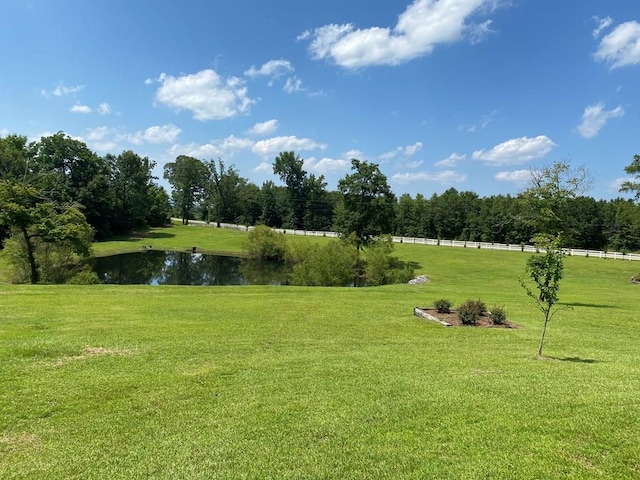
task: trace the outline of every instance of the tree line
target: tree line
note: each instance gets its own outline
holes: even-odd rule
[[[540,170],[532,170],[529,188],[519,195],[500,195],[481,197],[471,191],[461,191],[451,188],[440,194],[396,197],[377,164],[355,159],[351,160],[351,171],[339,180],[337,190],[329,191],[323,175],[316,176],[304,170],[304,160],[293,152],[281,152],[273,161],[273,172],[282,184],[269,180],[258,186],[241,176],[237,169],[220,159],[206,161],[182,154],[164,166],[163,176],[171,186],[170,196],[153,175],[155,162],[132,151],[99,156],[80,141],[60,132],[29,143],[24,135],[0,136],[0,247],[10,238],[17,244],[31,281],[40,281],[36,257],[59,257],[59,262],[73,255],[87,255],[92,239],[104,239],[152,226],[164,225],[171,215],[180,217],[185,225],[192,218],[218,223],[261,224],[276,228],[337,231],[345,236],[354,235],[359,249],[382,234],[515,244],[529,243],[537,232],[561,234],[565,245],[577,248],[640,251],[640,206],[630,199],[597,200],[584,195],[590,183],[587,170],[572,168],[568,162],[556,162]],[[623,183],[621,190],[634,193],[637,201],[640,197],[640,155],[624,170],[635,179]],[[67,248],[64,256],[55,250]]]

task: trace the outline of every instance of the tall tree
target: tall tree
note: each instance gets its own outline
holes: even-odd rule
[[[117,156],[109,155],[105,158],[110,168],[111,178],[111,185],[114,197],[113,201],[115,231],[120,232],[128,231],[132,229],[146,226],[148,213],[152,202],[151,194],[153,182],[152,170],[156,164],[145,157],[141,157],[132,151],[125,151]]]
[[[0,223],[8,225],[14,230],[26,258],[29,272],[29,279],[32,284],[38,283],[40,277],[37,251],[39,242],[67,247],[82,257],[87,257],[90,252],[93,233],[84,216],[77,208],[68,204],[62,205],[49,201],[43,200],[35,188],[23,183],[0,180]]]
[[[338,206],[335,223],[337,230],[345,237],[355,233],[358,248],[364,246],[373,238],[393,231],[395,213],[394,209],[395,197],[388,184],[386,176],[380,172],[378,165],[355,159],[351,159],[353,173],[339,180],[338,189],[342,194],[342,203]]]
[[[176,158],[175,162],[167,163],[164,167],[164,177],[173,187],[172,197],[174,202],[175,207],[181,216],[183,224],[187,224],[194,208],[200,201],[204,195],[205,189],[209,181],[209,171],[207,167],[201,160],[189,156],[181,155]]]
[[[213,160],[207,163],[209,171],[209,182],[207,186],[207,201],[209,209],[214,215],[218,229],[223,222],[237,223],[241,214],[241,190],[247,181],[239,175],[234,166],[225,167],[224,162],[219,158],[217,164]]]
[[[542,234],[553,237],[560,235],[567,229],[568,217],[568,201],[582,195],[592,187],[593,181],[591,173],[584,167],[572,168],[569,161],[560,161],[546,166],[539,170],[531,169],[529,187],[520,195],[526,214],[536,233]]]
[[[291,217],[288,223],[291,228],[298,229],[304,228],[304,216],[307,198],[305,187],[305,181],[308,173],[303,169],[304,161],[292,151],[288,152],[281,152],[276,158],[273,165],[273,172],[278,175],[285,184],[288,190],[291,210]]]

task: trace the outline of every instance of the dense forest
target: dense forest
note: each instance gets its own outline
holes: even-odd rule
[[[563,235],[563,243],[570,247],[631,252],[640,250],[640,205],[630,199],[596,200],[571,187],[573,170],[564,162],[546,170],[549,191],[555,191],[553,198],[545,198],[545,193],[532,187],[522,194],[481,197],[471,191],[461,191],[451,188],[440,194],[395,197],[377,165],[357,160],[352,160],[352,172],[340,180],[337,191],[329,191],[323,175],[316,176],[304,170],[304,161],[293,152],[281,152],[273,161],[274,180],[257,186],[242,176],[233,165],[226,165],[222,159],[205,161],[182,155],[164,166],[164,177],[173,189],[169,195],[153,175],[154,162],[131,151],[101,156],[90,150],[87,145],[61,132],[30,143],[25,136],[11,135],[0,137],[0,242],[18,234],[25,241],[51,243],[68,241],[75,245],[82,236],[79,215],[83,216],[95,239],[105,239],[135,230],[166,223],[169,216],[213,222],[312,230],[334,230],[347,234],[354,232],[363,239],[383,233],[408,236],[517,244],[529,243],[543,221]],[[632,164],[624,170],[637,176],[640,171],[640,157],[636,155]],[[637,183],[627,182],[625,190],[638,193]]]

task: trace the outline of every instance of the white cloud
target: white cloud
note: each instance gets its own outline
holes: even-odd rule
[[[614,30],[603,37],[594,56],[596,60],[603,61],[609,64],[614,68],[631,65],[640,64],[640,23],[636,21],[629,21],[616,26]]]
[[[262,140],[256,142],[252,149],[254,153],[265,156],[274,155],[284,151],[307,151],[319,149],[323,151],[326,147],[326,145],[307,138],[299,138],[295,136],[280,136]]]
[[[272,173],[273,171],[273,165],[267,162],[261,162],[258,166],[251,170],[252,172],[261,173]]]
[[[172,124],[167,124],[160,126],[152,126],[143,131],[140,131],[131,135],[126,135],[125,138],[131,143],[138,145],[146,142],[147,143],[157,144],[174,142],[178,136],[183,130]]]
[[[436,45],[456,42],[468,36],[473,44],[479,42],[492,32],[490,20],[479,24],[468,23],[469,18],[475,14],[487,12],[497,8],[499,2],[492,0],[416,0],[399,16],[397,24],[393,28],[373,27],[365,29],[357,29],[350,23],[340,25],[330,24],[305,32],[298,36],[298,40],[311,40],[309,49],[313,59],[324,59],[331,58],[336,64],[349,69],[356,69],[372,65],[396,65],[431,53]]]
[[[599,103],[597,104],[586,107],[582,116],[582,123],[574,129],[584,138],[592,138],[598,135],[599,131],[603,128],[610,119],[615,118],[622,117],[625,112],[623,108],[619,106],[612,110],[606,111],[604,103]]]
[[[197,158],[201,158],[208,159],[220,157],[226,158],[231,157],[236,153],[242,150],[250,150],[256,143],[252,140],[231,135],[222,139],[214,140],[205,144],[189,143],[191,144],[176,144],[171,147],[170,152],[172,156],[185,155],[191,156]]]
[[[9,130],[5,128],[1,128],[3,129],[0,129],[0,137],[5,137],[9,135]]]
[[[343,154],[343,158],[352,159],[358,159],[362,160],[365,159],[365,154],[361,150],[355,149],[353,149],[348,151]]]
[[[296,76],[288,77],[285,84],[283,90],[288,93],[300,92],[306,90],[302,86],[302,81]]]
[[[556,145],[551,139],[546,136],[542,135],[532,138],[526,137],[517,138],[508,140],[496,146],[489,150],[481,150],[475,151],[472,155],[473,160],[483,160],[486,164],[495,166],[524,164],[538,158],[546,156]]]
[[[521,169],[519,170],[498,172],[494,177],[497,181],[506,182],[512,182],[519,186],[524,186],[530,181],[531,177],[531,171],[527,169]]]
[[[468,177],[467,175],[451,170],[447,170],[435,173],[427,172],[405,173],[397,173],[393,175],[392,180],[399,183],[426,182],[424,181],[446,184],[462,183],[466,181]]]
[[[162,84],[156,92],[156,101],[165,104],[176,111],[187,110],[192,111],[196,120],[209,120],[230,118],[241,114],[248,113],[250,107],[255,101],[247,96],[247,90],[241,79],[234,77],[224,79],[211,69],[206,69],[194,74],[182,75],[175,77],[162,73],[157,81]]]
[[[417,168],[421,166],[424,162],[425,161],[420,160],[419,161],[415,161],[407,162],[403,165],[408,168]]]
[[[105,126],[101,126],[91,129],[87,129],[84,136],[79,137],[80,140],[84,142],[93,150],[100,152],[107,152],[107,153],[115,151],[118,147],[118,143],[113,138],[116,133],[116,130]]]
[[[399,155],[405,158],[411,157],[421,150],[423,146],[423,142],[417,142],[415,143],[404,147],[400,146],[393,150],[384,153],[379,155],[379,159],[384,161],[393,159]]]
[[[66,86],[62,83],[57,86],[52,91],[48,91],[44,89],[41,90],[41,95],[48,98],[52,95],[55,96],[66,96],[78,92],[84,88],[84,85],[70,86]]]
[[[100,115],[108,115],[110,112],[111,114],[111,106],[107,103],[102,103],[98,106],[97,111]]]
[[[69,109],[70,112],[74,113],[87,114],[91,113],[92,109],[89,106],[81,104],[76,104]]]
[[[277,78],[287,73],[294,71],[294,68],[290,62],[286,60],[281,59],[279,60],[271,60],[265,63],[258,69],[253,66],[244,72],[245,75],[252,78],[259,76],[265,76],[273,78]]]
[[[612,19],[608,16],[605,18],[600,18],[595,16],[591,18],[598,24],[597,28],[593,30],[592,34],[594,39],[599,37],[603,30],[607,29],[612,23]]]
[[[322,174],[340,173],[348,171],[351,167],[351,161],[344,159],[337,159],[325,157],[319,160],[314,157],[312,157],[304,161],[305,167],[312,171]]]
[[[614,180],[608,184],[608,189],[611,191],[619,192],[619,191],[621,187],[624,182],[635,182],[636,179],[632,177],[619,177]]]
[[[278,126],[278,120],[272,119],[261,123],[257,123],[247,131],[247,134],[252,135],[258,136],[269,135],[273,133],[277,130]]]
[[[468,157],[464,154],[453,153],[445,159],[439,161],[435,163],[435,167],[453,167],[457,165],[461,161],[466,159]]]

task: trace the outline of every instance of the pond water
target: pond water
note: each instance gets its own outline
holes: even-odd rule
[[[287,270],[280,265],[230,256],[194,253],[154,251],[150,250],[141,252],[122,254],[96,258],[92,262],[92,268],[96,272],[102,283],[111,284],[187,285],[281,285],[287,283]]]

